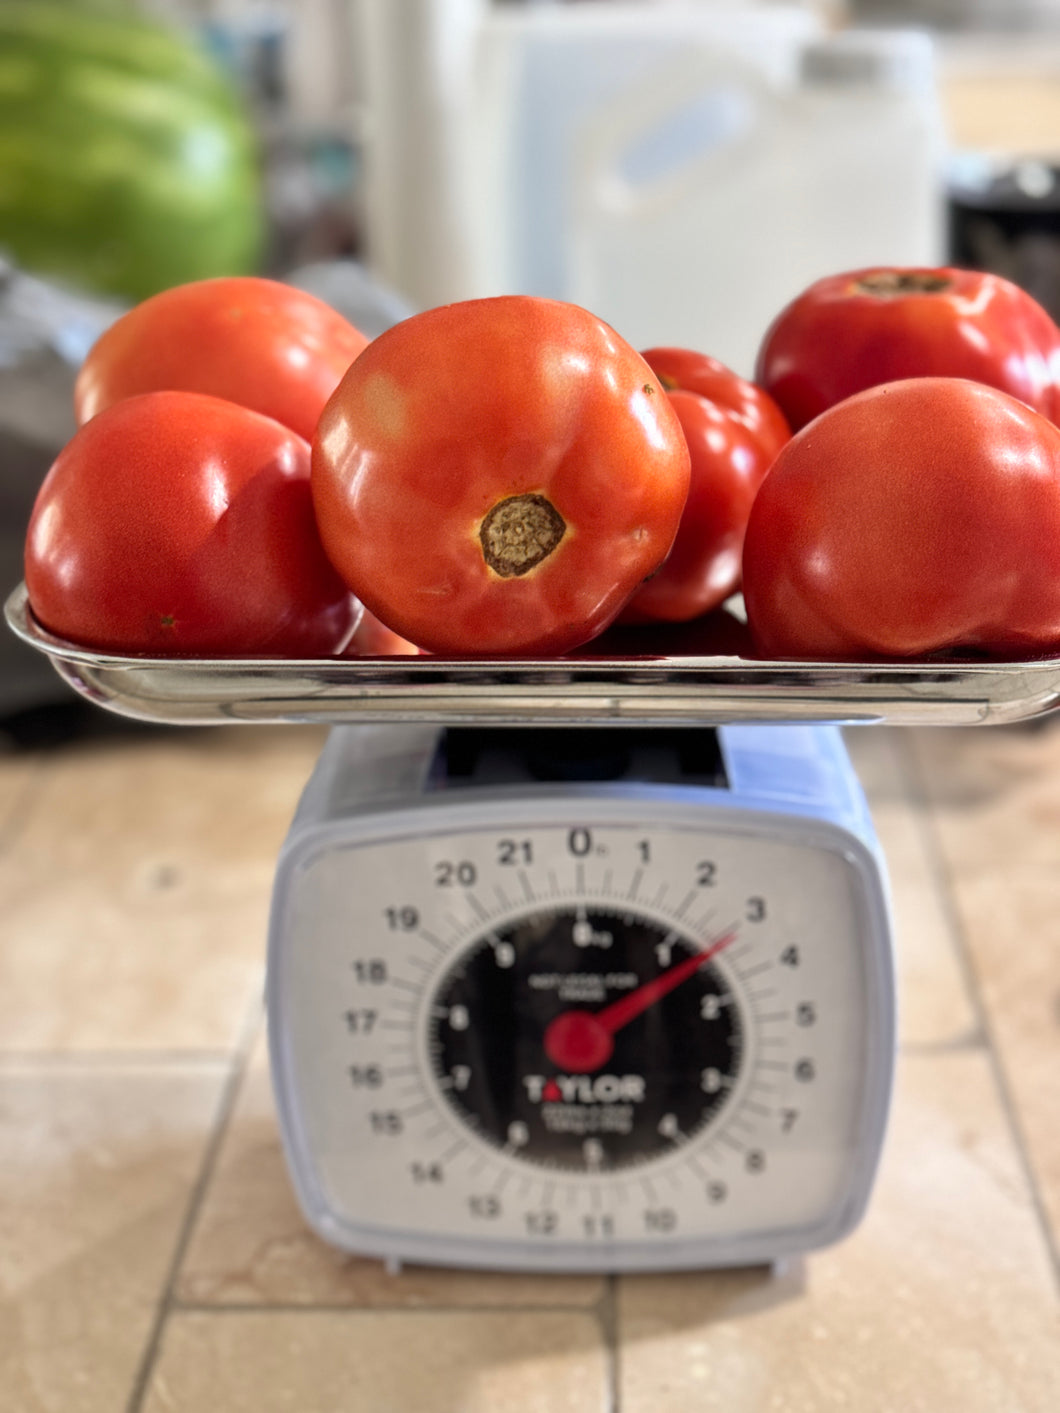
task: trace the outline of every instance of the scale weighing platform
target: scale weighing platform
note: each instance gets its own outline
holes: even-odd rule
[[[869,664],[766,663],[735,658],[574,657],[544,661],[444,661],[431,658],[296,662],[126,658],[92,653],[54,639],[34,624],[22,588],[7,601],[7,621],[86,698],[126,715],[178,724],[227,721],[328,721],[333,728],[292,823],[276,872],[269,937],[267,1008],[273,1079],[288,1166],[306,1219],[327,1242],[382,1259],[513,1270],[622,1271],[767,1263],[838,1240],[857,1223],[868,1201],[886,1127],[895,1045],[893,950],[884,862],[836,721],[963,723],[1028,719],[1060,701],[1060,661]]]

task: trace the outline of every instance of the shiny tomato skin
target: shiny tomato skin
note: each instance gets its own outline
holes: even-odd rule
[[[200,394],[168,391],[127,398],[93,418],[64,447],[42,483],[27,530],[25,580],[34,617],[54,635],[97,650],[158,655],[307,657],[329,655],[341,649],[355,627],[361,609],[325,558],[315,523],[309,481],[310,450],[305,441],[280,424],[230,402]]]
[[[694,350],[672,347],[656,347],[643,351],[643,356],[668,391],[683,390],[698,394],[729,413],[747,429],[766,457],[772,459],[791,436],[791,430],[786,418],[773,397],[760,386],[743,378],[719,360]]]
[[[414,316],[377,337],[350,369],[322,414],[313,446],[313,496],[326,552],[359,599],[394,631],[431,653],[449,655],[558,655],[588,641],[612,621],[637,585],[658,567],[673,543],[689,486],[689,454],[676,416],[647,364],[614,330],[578,306],[533,297],[505,296],[453,304]],[[508,525],[508,542],[493,538]]]
[[[327,304],[308,293],[269,279],[248,276],[207,279],[167,289],[135,306],[104,331],[86,357],[75,384],[75,410],[79,425],[122,398],[151,391],[181,389],[225,398],[281,422],[306,440],[311,440],[319,414],[348,367],[367,344],[367,338]]]
[[[389,656],[417,656],[421,654],[418,647],[394,632],[368,611],[364,610],[357,628],[343,652],[342,656],[351,658]]]
[[[1060,407],[1056,385],[1060,374],[1060,330],[1049,315],[1026,291],[995,274],[946,267],[930,268],[875,267],[829,276],[814,283],[779,313],[767,331],[758,354],[754,379],[775,398],[795,431],[839,401],[869,387],[909,377],[938,376],[966,378],[1002,389],[1055,421]]]
[[[782,413],[770,396],[711,357],[687,349],[649,349],[642,355],[665,386],[689,447],[691,468],[690,489],[675,543],[663,567],[636,591],[619,618],[622,623],[686,622],[718,606],[739,587],[743,538],[750,509],[761,481],[790,433]]]
[[[744,548],[743,595],[757,653],[771,658],[848,660],[915,657],[968,647],[1001,657],[1056,650],[1060,644],[1060,429],[1024,404],[998,390],[965,380],[926,377],[882,385],[842,401],[796,434],[776,459],[752,507]]]

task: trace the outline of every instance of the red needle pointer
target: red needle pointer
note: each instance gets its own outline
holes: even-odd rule
[[[672,966],[662,974],[597,1012],[576,1009],[561,1013],[548,1024],[543,1037],[545,1053],[553,1063],[569,1073],[588,1073],[598,1069],[609,1060],[613,1051],[615,1033],[668,994],[734,941],[738,934],[735,928],[719,936],[705,949]]]

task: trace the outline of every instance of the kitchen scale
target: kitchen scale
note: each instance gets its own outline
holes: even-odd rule
[[[862,795],[834,726],[538,730],[359,725],[335,727],[303,797],[278,865],[271,922],[267,1004],[273,1079],[288,1163],[305,1217],[329,1243],[389,1260],[530,1270],[598,1271],[712,1266],[769,1261],[840,1238],[862,1215],[883,1138],[894,1052],[894,987],[884,872]]]
[[[94,653],[51,637],[33,621],[22,586],[6,602],[7,621],[84,697],[130,717],[172,723],[327,721],[333,728],[299,805],[277,867],[270,925],[267,998],[273,1081],[289,1171],[307,1221],[330,1244],[387,1261],[532,1271],[666,1270],[770,1262],[835,1241],[855,1227],[868,1201],[885,1131],[895,1048],[895,989],[885,867],[837,722],[958,723],[1025,720],[1060,702],[1060,660],[821,664],[706,656],[610,656],[605,647],[557,660],[368,659],[303,661],[158,659]]]

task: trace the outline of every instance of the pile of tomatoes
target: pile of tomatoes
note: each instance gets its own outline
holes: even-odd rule
[[[133,308],[101,337],[80,371],[75,397],[79,428],[44,480],[26,536],[26,584],[34,617],[52,634],[96,650],[149,655],[314,657],[424,651],[448,656],[559,655],[613,633],[646,654],[676,625],[716,625],[722,604],[741,588],[748,620],[737,650],[766,658],[856,660],[974,652],[1017,657],[1058,648],[1060,624],[1060,329],[1031,297],[996,275],[948,269],[873,269],[821,279],[779,313],[763,339],[753,382],[698,351],[660,347],[639,353],[597,317],[571,304],[520,296],[457,303],[414,316],[371,341],[313,296],[266,279],[216,279],[170,289]]]

